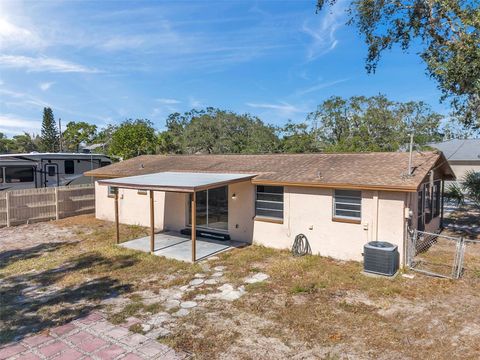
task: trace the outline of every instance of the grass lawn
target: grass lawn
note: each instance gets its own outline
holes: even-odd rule
[[[480,349],[480,282],[480,257],[471,257],[465,276],[459,282],[417,275],[412,280],[399,276],[394,279],[368,277],[361,274],[362,264],[355,262],[343,262],[319,256],[294,257],[288,252],[256,246],[233,250],[219,255],[218,259],[193,265],[150,255],[114,246],[114,224],[97,220],[90,216],[80,216],[51,223],[51,231],[68,228],[70,238],[45,252],[26,248],[0,266],[0,295],[4,306],[0,307],[0,344],[27,332],[26,328],[33,327],[38,331],[69,320],[97,308],[108,308],[104,300],[119,296],[130,299],[122,309],[112,309],[111,321],[120,322],[131,316],[147,316],[166,310],[162,303],[145,303],[140,294],[146,291],[158,293],[170,288],[186,284],[207,267],[225,266],[224,282],[236,287],[244,286],[244,278],[258,272],[267,273],[270,277],[267,281],[245,286],[246,293],[236,301],[208,300],[186,316],[176,319],[169,334],[158,339],[178,349],[194,352],[201,359],[221,358],[236,359],[263,358],[385,358],[476,358]],[[122,241],[148,234],[148,230],[133,226],[121,226]],[[194,291],[184,294],[183,300],[190,300],[200,294],[207,294],[210,290],[200,286]],[[18,231],[34,231],[32,226],[18,227]]]

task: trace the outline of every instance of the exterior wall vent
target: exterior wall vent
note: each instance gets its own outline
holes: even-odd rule
[[[373,241],[364,245],[364,272],[388,276],[393,276],[399,270],[399,254],[397,246],[387,242],[377,241]]]

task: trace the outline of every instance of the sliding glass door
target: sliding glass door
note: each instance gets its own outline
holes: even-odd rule
[[[217,188],[201,191],[196,193],[197,204],[196,206],[197,226],[214,230],[228,230],[228,186],[225,186]],[[191,196],[190,194],[189,209],[189,223],[191,226]]]

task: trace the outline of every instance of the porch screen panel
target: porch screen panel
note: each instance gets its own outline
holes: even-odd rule
[[[255,201],[256,216],[263,217],[278,219],[283,219],[284,197],[284,188],[280,186],[271,186],[257,185],[256,190],[256,203]]]
[[[433,189],[433,217],[436,217],[440,215],[441,203],[441,182],[439,181],[435,181]]]

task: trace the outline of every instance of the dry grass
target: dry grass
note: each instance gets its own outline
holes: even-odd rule
[[[362,266],[359,262],[343,262],[319,256],[292,257],[289,252],[256,246],[221,253],[218,260],[208,262],[211,267],[223,264],[228,282],[236,286],[242,285],[245,277],[257,272],[270,274],[269,281],[246,286],[247,294],[235,302],[211,301],[184,318],[178,319],[172,334],[161,340],[176,348],[193,352],[200,359],[299,358],[374,358],[393,359],[416,358],[476,358],[480,349],[480,320],[477,315],[480,304],[480,252],[467,251],[467,276],[458,281],[416,275],[412,280],[401,276],[391,279],[368,277],[361,274]],[[58,286],[66,288],[96,279],[108,278],[128,287],[123,294],[144,290],[156,291],[173,285],[184,285],[198,272],[202,271],[199,265],[192,265],[149,255],[114,246],[114,227],[110,224],[85,216],[59,221],[58,226],[74,229],[79,241],[53,250],[44,256],[16,261],[0,270],[0,276],[5,277],[27,273],[33,269],[42,272],[53,270],[70,263],[82,264],[50,280]],[[123,322],[127,317],[149,312],[154,313],[162,310],[162,304],[145,305],[139,296],[131,296],[132,303],[110,319],[115,322]],[[122,226],[121,233],[124,240],[144,235],[146,230],[138,227]],[[183,297],[187,300],[208,291],[200,287]],[[45,317],[51,316],[50,308],[45,307]],[[50,307],[61,308],[61,302]],[[439,254],[446,256],[441,248]]]
[[[115,229],[112,223],[101,221],[96,219],[90,215],[86,215],[64,219],[54,223],[60,227],[73,228],[78,241],[59,248],[47,256],[43,256],[17,261],[0,270],[2,276],[25,273],[34,269],[40,272],[57,268],[64,264],[81,262],[83,258],[87,261],[92,258],[98,261],[92,261],[91,266],[84,266],[81,270],[69,272],[56,282],[59,286],[66,286],[82,282],[87,279],[98,278],[106,276],[126,284],[130,284],[138,288],[155,289],[157,282],[160,287],[164,286],[163,282],[172,274],[183,275],[188,278],[198,270],[198,266],[192,266],[186,263],[161,258],[144,253],[115,246]],[[147,235],[149,230],[138,226],[120,225],[121,242]]]
[[[277,251],[261,247],[253,246],[246,248],[223,254],[217,264],[227,265],[230,280],[238,285],[251,270],[251,264],[272,276],[268,282],[247,286],[248,295],[227,306],[216,304],[209,310],[215,314],[214,318],[186,319],[170,342],[175,346],[196,352],[202,359],[217,358],[220,351],[223,358],[252,358],[255,352],[261,353],[263,348],[262,342],[286,345],[288,350],[276,350],[274,345],[269,352],[265,352],[265,358],[278,358],[291,357],[299,352],[314,351],[315,357],[332,358],[346,354],[369,358],[449,358],[455,354],[457,349],[452,337],[470,323],[470,313],[466,310],[480,306],[477,295],[480,288],[480,283],[473,279],[454,281],[417,275],[414,279],[407,279],[400,276],[390,279],[368,277],[361,274],[361,264],[354,262],[339,262],[332,259],[315,256],[295,258],[285,251]],[[462,342],[462,358],[475,358],[479,336],[473,338],[465,337]],[[216,348],[212,349],[211,338],[212,327],[221,335],[215,336]],[[244,335],[231,334],[232,327]]]

